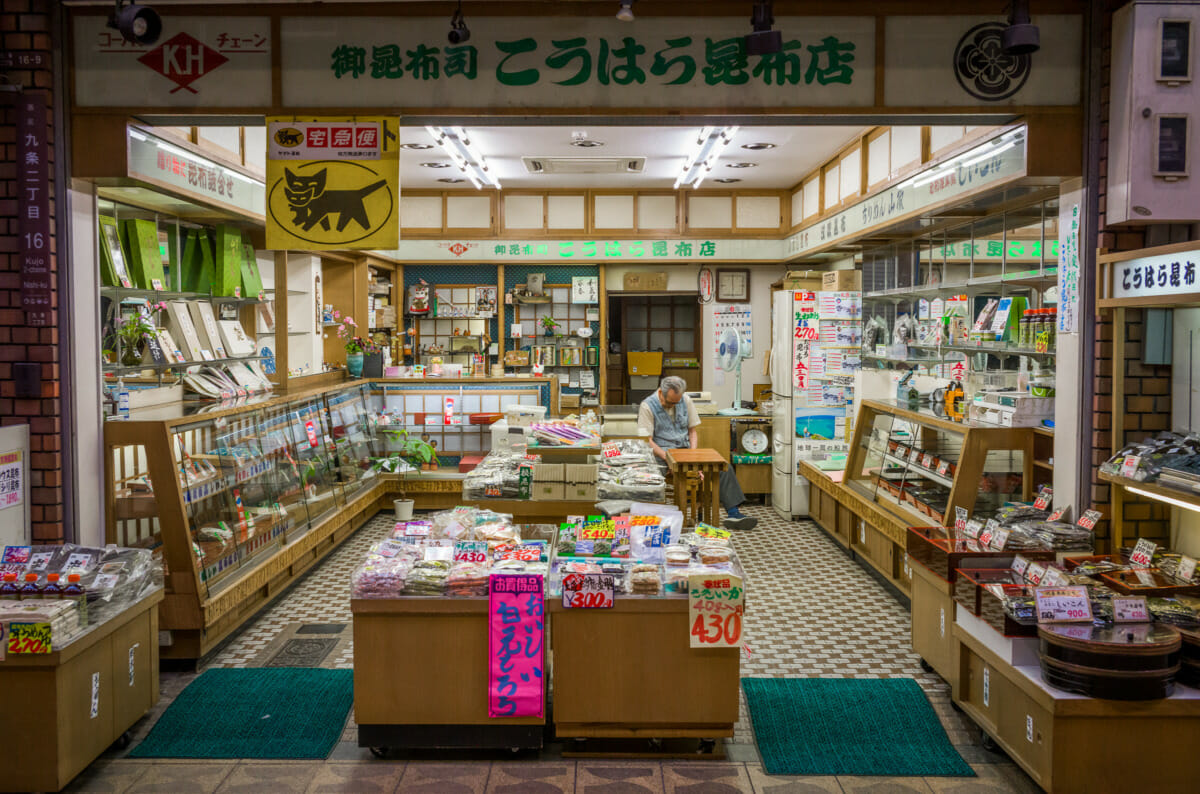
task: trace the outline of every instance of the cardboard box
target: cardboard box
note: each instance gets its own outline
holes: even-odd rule
[[[580,394],[560,394],[559,399],[559,404],[560,408],[572,408],[576,409],[580,407]]]
[[[565,497],[565,485],[560,482],[534,482],[531,487],[531,499],[537,501],[562,501]]]
[[[667,273],[663,271],[655,272],[646,272],[627,272],[624,276],[623,286],[625,291],[662,291],[667,289]]]
[[[561,463],[535,463],[533,470],[533,481],[535,485],[545,482],[563,482],[564,476],[564,465]]]
[[[597,497],[597,487],[596,483],[569,483],[562,486],[564,489],[564,499],[568,501],[581,501],[594,502]]]
[[[627,352],[628,371],[630,375],[649,376],[660,376],[662,372],[663,352],[631,352]]]
[[[784,277],[778,283],[779,289],[796,290],[805,290],[816,291],[820,289],[821,282],[820,278],[822,274],[820,271],[788,271]]]
[[[570,484],[593,484],[597,482],[598,476],[598,464],[564,464],[564,481]]]
[[[837,270],[823,273],[821,280],[821,291],[862,291],[862,272],[858,270]]]

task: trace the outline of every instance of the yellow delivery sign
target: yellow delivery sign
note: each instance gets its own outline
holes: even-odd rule
[[[352,118],[327,118],[302,121],[285,117],[268,117],[266,245],[268,249],[392,249],[399,244],[399,218],[398,119],[390,117]]]

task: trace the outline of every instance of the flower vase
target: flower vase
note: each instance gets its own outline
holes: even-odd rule
[[[364,355],[361,351],[354,353],[347,353],[347,368],[350,376],[356,378],[361,377],[364,363]]]
[[[142,363],[142,355],[138,348],[140,345],[136,343],[125,346],[122,351],[120,364],[124,366],[135,366]]]

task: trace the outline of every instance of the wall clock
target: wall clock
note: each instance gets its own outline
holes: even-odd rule
[[[738,270],[722,269],[717,271],[716,282],[716,300],[722,302],[749,302],[749,270],[742,269]]]

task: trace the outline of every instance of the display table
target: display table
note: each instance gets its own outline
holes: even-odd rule
[[[714,739],[733,735],[739,707],[739,648],[690,648],[688,631],[688,598],[620,598],[611,609],[563,609],[561,599],[547,599],[554,662],[552,671],[555,733],[560,738],[687,738]]]
[[[684,514],[686,524],[699,522],[703,511],[705,521],[719,526],[719,475],[728,468],[729,462],[714,449],[667,449],[665,455],[671,473],[676,505]],[[698,474],[702,477],[694,505],[689,498],[688,476]]]
[[[492,719],[488,715],[488,598],[405,597],[392,599],[352,599],[354,658],[354,704],[359,746],[375,748],[466,748],[535,749],[543,746],[545,718]]]
[[[490,499],[460,500],[458,504],[485,509],[512,515],[514,523],[548,523],[559,524],[565,516],[576,515],[593,515],[597,513],[595,502],[579,501],[553,501]]]
[[[1154,701],[1114,701],[1091,698],[1054,689],[1042,681],[1040,667],[1008,664],[976,634],[957,624],[953,632],[961,647],[960,672],[953,696],[964,712],[1043,788],[1056,793],[1112,791],[1191,791],[1196,789],[1195,749],[1200,743],[1200,691],[1177,685],[1174,696]]]
[[[147,713],[159,699],[158,606],[165,596],[160,586],[115,616],[89,628],[62,648],[42,655],[9,655],[0,662],[0,697],[9,712],[9,724],[0,754],[5,771],[0,778],[0,791],[59,791]]]

